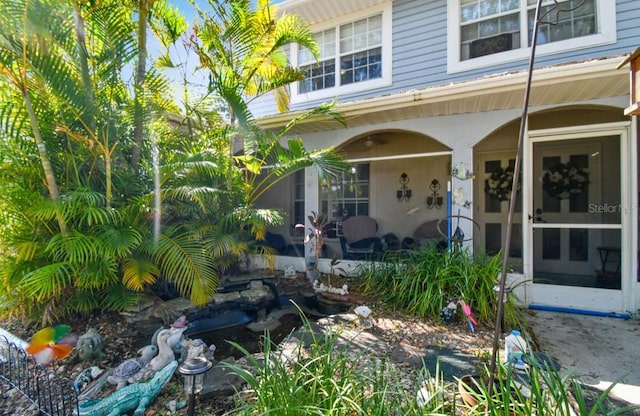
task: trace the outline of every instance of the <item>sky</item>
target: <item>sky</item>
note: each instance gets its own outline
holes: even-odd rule
[[[174,87],[174,95],[177,102],[182,108],[184,99],[183,94],[183,76],[181,71],[186,71],[187,77],[189,84],[189,91],[192,91],[191,98],[195,98],[193,92],[197,94],[206,92],[208,80],[208,75],[205,71],[196,72],[199,62],[195,52],[186,50],[182,42],[178,42],[177,44],[171,47],[170,52],[174,64],[186,64],[179,69],[171,70],[167,70],[166,72]],[[170,4],[178,8],[184,15],[188,24],[187,35],[192,32],[194,22],[196,18],[196,13],[193,7],[188,0],[168,0]],[[152,35],[148,37],[149,47],[149,55],[153,57],[159,56],[162,51],[162,48]],[[209,9],[208,0],[194,0],[203,11]],[[271,0],[271,4],[275,4],[283,2],[285,0]]]

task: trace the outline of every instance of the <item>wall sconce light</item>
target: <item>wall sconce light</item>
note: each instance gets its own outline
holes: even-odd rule
[[[427,198],[427,207],[431,209],[432,208],[440,208],[443,204],[443,197],[438,194],[439,189],[440,191],[441,185],[437,179],[433,179],[429,187],[431,194]]]
[[[402,173],[400,177],[399,182],[401,183],[401,187],[396,193],[397,198],[399,202],[404,201],[409,201],[412,195],[412,190],[408,189],[407,185],[409,181],[408,175],[406,173]]]
[[[188,411],[188,416],[194,416],[195,412],[195,395],[203,389],[204,375],[212,366],[212,362],[203,356],[195,356],[193,357],[188,357],[178,368],[178,372],[184,376],[184,392],[189,396]]]

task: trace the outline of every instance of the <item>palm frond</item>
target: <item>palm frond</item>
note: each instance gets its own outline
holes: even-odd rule
[[[96,297],[100,298],[100,304],[104,309],[108,310],[121,311],[133,307],[139,299],[139,295],[136,292],[121,285],[111,287],[107,290],[103,290],[96,293]]]
[[[99,252],[99,247],[98,240],[94,237],[86,235],[76,230],[70,230],[66,233],[59,233],[53,236],[47,245],[45,251],[50,254],[55,261],[76,264],[88,264],[97,260],[104,254]]]
[[[41,267],[24,276],[20,284],[20,288],[25,291],[25,294],[38,301],[60,295],[72,284],[72,280],[73,275],[67,264],[63,262],[56,262]]]
[[[134,250],[134,249],[140,245],[144,238],[144,234],[137,229],[131,226],[117,228],[110,225],[104,225],[102,226],[98,226],[93,229],[97,238],[100,240],[100,244],[103,249],[117,258],[125,258],[131,254]]]
[[[120,283],[120,278],[118,274],[119,270],[119,262],[112,256],[103,256],[87,264],[81,264],[74,267],[75,281],[75,285],[79,292],[90,292],[96,289],[112,287]]]
[[[140,291],[147,285],[153,284],[160,275],[160,271],[155,263],[146,258],[130,257],[123,262],[122,269],[123,274],[122,279],[123,284],[128,288],[136,291]]]
[[[219,278],[216,268],[216,262],[203,248],[202,243],[194,239],[191,233],[183,231],[177,226],[166,230],[160,236],[151,253],[155,262],[159,265],[162,275],[168,280],[174,283],[181,294],[190,298],[191,302],[197,305],[202,305],[211,299],[219,283]]]
[[[346,127],[346,121],[344,117],[341,113],[334,111],[335,101],[328,103],[323,103],[304,113],[295,117],[291,120],[278,132],[278,136],[283,137],[287,135],[293,127],[305,120],[311,118],[321,116],[329,117]]]

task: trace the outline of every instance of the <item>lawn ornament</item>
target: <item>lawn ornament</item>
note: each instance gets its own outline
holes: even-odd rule
[[[148,405],[153,401],[172,377],[178,365],[177,361],[174,360],[164,367],[161,371],[157,372],[151,380],[145,383],[134,383],[127,386],[102,399],[97,399],[89,400],[79,404],[79,412],[74,411],[73,416],[117,416],[128,413],[134,409],[134,415],[144,415]]]
[[[171,349],[175,354],[180,354],[182,348],[183,334],[187,329],[186,325],[183,327],[176,327],[172,326],[169,330],[169,335],[166,342]]]
[[[365,305],[360,305],[354,309],[354,313],[359,317],[359,321],[360,325],[367,329],[371,329],[373,326],[373,322],[369,319],[372,313],[371,309]]]
[[[447,323],[451,323],[455,321],[457,310],[457,299],[454,297],[448,300],[447,304],[441,311],[440,315],[442,322]]]
[[[137,350],[141,357],[132,358],[124,361],[114,369],[113,374],[108,377],[108,382],[113,385],[116,385],[118,390],[126,386],[129,380],[146,366],[158,352],[157,346],[153,345],[149,345]]]
[[[464,313],[467,318],[468,325],[472,333],[475,333],[475,325],[477,325],[477,322],[473,316],[472,313],[471,307],[468,305],[462,300],[460,300],[460,303],[462,307],[462,309]]]
[[[44,328],[35,333],[25,351],[33,356],[37,363],[43,365],[47,365],[56,360],[61,360],[71,355],[74,346],[76,342],[76,335],[69,334],[70,326],[66,325],[56,325],[58,326]]]
[[[93,329],[89,329],[87,332],[79,337],[76,346],[77,356],[82,361],[101,361],[105,356],[102,350],[104,345],[103,344],[101,336]]]
[[[92,366],[82,371],[75,380],[73,385],[77,393],[82,393],[87,387],[87,386],[97,379],[97,378],[105,371],[96,366]]]
[[[149,363],[145,365],[143,369],[138,372],[133,376],[128,379],[129,383],[133,383],[143,381],[153,377],[154,373],[158,372],[175,359],[175,355],[172,349],[168,343],[169,338],[176,334],[170,329],[162,329],[157,336],[157,343],[158,353]]]

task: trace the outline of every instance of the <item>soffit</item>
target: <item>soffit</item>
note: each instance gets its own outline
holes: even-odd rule
[[[340,17],[389,2],[389,0],[286,0],[277,4],[277,9],[279,13],[295,14],[300,16],[304,20],[312,24],[333,20]]]
[[[364,126],[400,120],[522,108],[528,71],[523,71],[495,75],[463,82],[431,87],[357,101],[341,103],[334,108],[346,118],[348,127]],[[534,72],[530,97],[530,106],[558,105],[602,98],[629,95],[628,71],[615,69],[620,61],[620,56],[610,58],[537,69]],[[292,132],[297,134],[316,132],[341,128],[340,124],[326,118],[312,117],[297,125]],[[264,127],[277,129],[300,112],[294,112],[266,117],[257,121]]]

